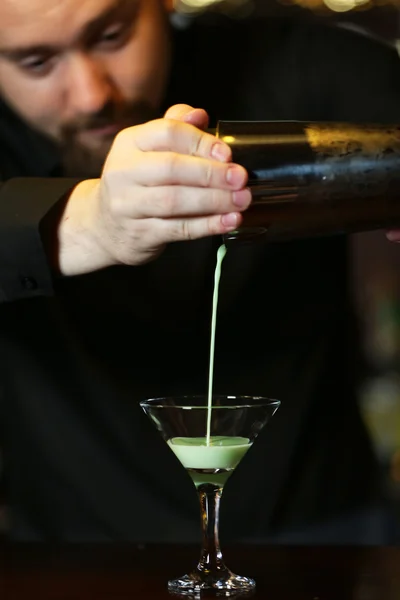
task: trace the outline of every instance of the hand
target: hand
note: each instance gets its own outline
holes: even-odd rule
[[[59,268],[63,275],[74,275],[92,271],[116,264],[139,265],[156,258],[168,243],[226,233],[237,228],[243,222],[241,213],[251,203],[251,193],[246,187],[248,176],[244,168],[231,163],[231,150],[226,144],[199,128],[207,126],[208,118],[206,113],[180,104],[167,112],[166,117],[124,130],[117,136],[106,161],[101,179],[86,181],[78,185],[70,196],[59,226]]]
[[[392,242],[400,242],[400,230],[391,230],[386,233],[386,235],[387,239]]]

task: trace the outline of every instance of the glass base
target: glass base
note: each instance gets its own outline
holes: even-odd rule
[[[172,595],[186,596],[198,598],[202,595],[211,596],[232,596],[239,597],[243,595],[247,596],[255,590],[256,584],[254,580],[247,577],[236,575],[227,570],[219,578],[214,575],[195,572],[177,579],[168,582],[168,590]]]

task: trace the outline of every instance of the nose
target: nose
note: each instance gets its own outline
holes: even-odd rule
[[[69,104],[72,113],[85,116],[98,113],[108,102],[112,94],[112,89],[111,82],[107,75],[107,71],[100,61],[88,55],[80,54],[70,58],[68,75],[67,80]]]

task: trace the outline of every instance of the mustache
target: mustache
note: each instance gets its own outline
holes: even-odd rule
[[[106,156],[112,145],[112,138],[106,141],[98,148],[89,149],[83,146],[77,137],[78,133],[95,129],[99,129],[113,125],[117,125],[118,129],[122,129],[147,122],[161,116],[159,112],[146,101],[137,101],[123,106],[110,102],[95,114],[78,118],[64,126],[61,137],[60,150],[63,175],[68,177],[99,178],[101,174]]]
[[[116,124],[121,125],[121,129],[141,124],[160,117],[160,113],[146,101],[136,101],[127,105],[122,106],[109,102],[99,111],[95,114],[88,116],[81,117],[63,127],[63,139],[68,140],[75,136],[78,132],[99,129]]]

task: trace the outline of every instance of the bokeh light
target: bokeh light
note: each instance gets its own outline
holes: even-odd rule
[[[328,11],[340,13],[356,10],[366,10],[377,7],[390,5],[396,7],[400,7],[400,0],[275,0],[279,3],[288,6],[298,6],[315,12]],[[235,14],[239,16],[248,16],[255,10],[255,4],[253,0],[175,0],[175,7],[177,12],[185,14],[194,14],[203,12],[207,10],[217,10],[229,14]]]
[[[186,14],[193,14],[202,12],[206,10],[215,9],[227,13],[233,13],[237,12],[242,13],[244,9],[246,13],[251,12],[254,7],[252,0],[175,0],[175,8],[178,12]]]

